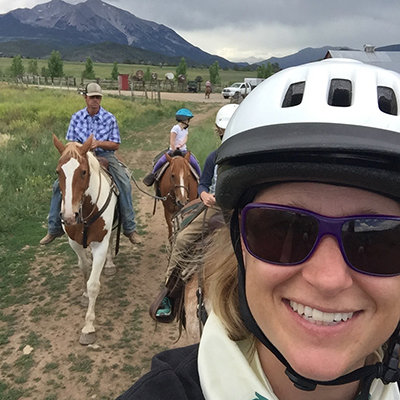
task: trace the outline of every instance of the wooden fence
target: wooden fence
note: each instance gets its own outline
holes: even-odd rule
[[[99,78],[94,80],[78,79],[74,77],[51,78],[47,78],[40,76],[25,76],[16,79],[16,82],[20,84],[44,86],[51,86],[75,89],[78,90],[85,87],[89,82],[97,82],[104,90],[120,90],[118,81],[114,80],[101,79]],[[134,91],[163,92],[187,92],[187,82],[178,82],[166,79],[162,80],[159,79],[146,82],[142,80],[137,80],[129,79],[129,88]],[[217,92],[221,90],[220,86],[215,85],[213,88],[213,92]],[[200,85],[200,92],[202,89]]]

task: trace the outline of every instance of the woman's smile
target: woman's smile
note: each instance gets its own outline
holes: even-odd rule
[[[333,312],[324,312],[320,310],[294,301],[290,301],[289,303],[292,310],[304,319],[309,322],[313,324],[327,326],[333,326],[346,321],[352,319],[355,313],[353,312],[343,312],[339,311]]]

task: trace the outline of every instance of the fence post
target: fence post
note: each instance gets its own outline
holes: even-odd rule
[[[160,86],[160,82],[161,81],[157,80],[157,91],[158,101],[161,105],[161,96],[160,91],[161,93]]]
[[[135,101],[133,86],[133,82],[130,83],[131,95],[131,100],[134,101]]]

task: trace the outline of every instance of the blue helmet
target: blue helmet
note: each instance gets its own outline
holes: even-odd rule
[[[189,110],[185,108],[181,108],[183,109],[179,109],[176,113],[176,120],[179,121],[184,121],[188,119],[190,119],[194,117],[190,110]]]

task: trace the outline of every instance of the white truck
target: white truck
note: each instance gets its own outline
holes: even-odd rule
[[[251,85],[252,89],[252,90],[259,84],[265,80],[264,78],[245,78],[244,81],[245,83],[249,83]]]
[[[241,82],[237,82],[228,87],[227,87],[222,90],[222,94],[225,99],[231,98],[232,97],[242,95],[240,96],[244,97],[251,92],[252,88],[250,84],[251,83]]]

